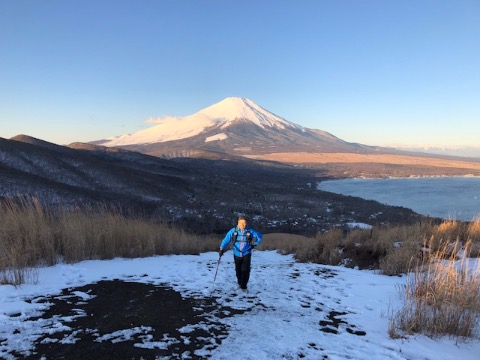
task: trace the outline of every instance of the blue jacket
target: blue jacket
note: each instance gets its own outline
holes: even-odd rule
[[[236,227],[233,228],[228,231],[220,246],[220,249],[225,249],[228,245],[228,244],[234,240],[234,233],[237,232],[237,237],[233,245],[233,251],[235,256],[242,257],[251,254],[253,247],[260,244],[262,240],[263,235],[255,230],[247,226],[243,231]],[[247,237],[248,232],[251,237],[251,243]]]

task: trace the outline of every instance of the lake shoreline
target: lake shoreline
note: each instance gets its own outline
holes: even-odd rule
[[[317,186],[318,190],[330,192],[346,196],[354,196],[367,200],[371,200],[391,206],[402,206],[422,215],[434,218],[441,218],[447,220],[473,221],[478,219],[480,214],[480,177],[476,176],[431,176],[425,177],[348,178],[318,181]]]

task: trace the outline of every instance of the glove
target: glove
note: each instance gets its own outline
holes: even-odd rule
[[[219,257],[223,257],[221,256],[224,254],[224,250],[222,249],[220,249],[218,253],[219,253]]]

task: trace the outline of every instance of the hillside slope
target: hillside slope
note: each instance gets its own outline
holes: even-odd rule
[[[273,162],[260,162],[246,159],[238,160],[215,160],[180,158],[169,160],[114,148],[103,147],[90,144],[73,144],[69,147],[60,146],[26,136],[20,136],[10,140],[0,139],[0,198],[37,197],[44,205],[65,206],[80,206],[104,204],[118,207],[162,221],[170,221],[190,230],[201,233],[222,232],[233,224],[238,213],[244,213],[253,218],[257,227],[267,231],[284,231],[313,235],[335,224],[353,221],[376,223],[392,221],[399,222],[415,221],[418,217],[408,209],[387,207],[380,204],[318,191],[315,186],[319,172]],[[382,214],[372,220],[371,214]]]

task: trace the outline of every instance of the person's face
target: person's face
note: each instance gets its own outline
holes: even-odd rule
[[[242,230],[244,230],[245,229],[247,225],[247,221],[242,219],[238,221],[238,227]]]

